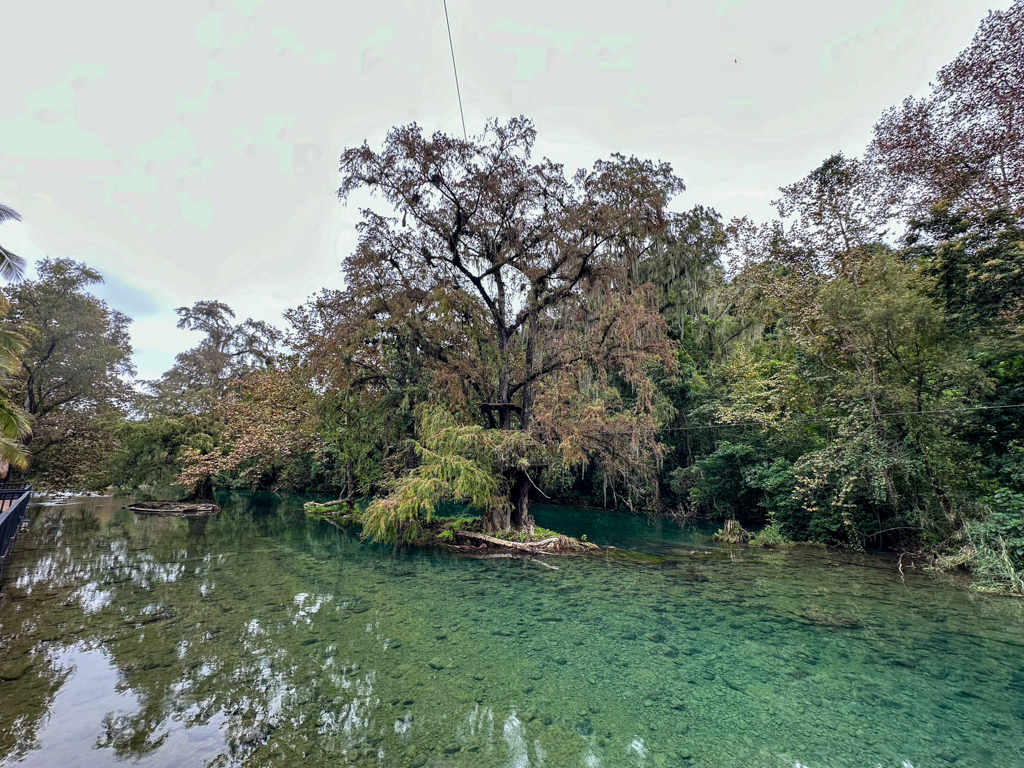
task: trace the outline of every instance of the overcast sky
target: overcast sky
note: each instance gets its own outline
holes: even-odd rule
[[[442,0],[352,2],[291,0],[3,0],[3,79],[0,83],[0,201],[20,211],[25,222],[0,226],[0,243],[29,259],[70,256],[102,271],[107,283],[96,293],[134,318],[133,339],[140,376],[156,378],[194,338],[175,328],[174,307],[219,298],[245,316],[281,323],[281,312],[324,286],[341,286],[340,260],[353,249],[357,206],[336,201],[338,156],[343,148],[368,140],[377,147],[389,126],[415,121],[428,130],[461,131]],[[968,44],[988,8],[1008,8],[1009,0],[640,0],[448,1],[468,131],[479,132],[487,118],[526,114],[537,123],[539,152],[573,167],[617,151],[670,161],[689,186],[679,205],[710,204],[724,214],[768,219],[777,187],[799,179],[835,151],[860,153],[880,112],[909,95],[922,95],[935,71]]]

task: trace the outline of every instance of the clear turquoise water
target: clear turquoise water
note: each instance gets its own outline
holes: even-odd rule
[[[135,517],[112,498],[36,507],[0,586],[0,766],[111,766],[126,761],[143,766],[501,766],[505,768],[622,766],[1011,767],[1024,765],[1024,603],[982,596],[915,569],[900,577],[893,561],[810,548],[780,554],[717,550],[704,531],[587,510],[538,508],[540,524],[659,557],[547,558],[543,561],[458,558],[443,552],[409,552],[369,546],[326,523],[306,521],[300,501],[235,496],[199,536],[182,520]]]

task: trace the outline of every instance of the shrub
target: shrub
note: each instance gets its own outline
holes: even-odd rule
[[[726,521],[724,527],[713,536],[714,540],[728,544],[742,544],[747,542],[751,535],[734,519]]]
[[[786,537],[783,533],[779,522],[772,522],[756,534],[750,540],[750,544],[756,546],[765,548],[772,547],[783,547],[792,545],[793,541]]]
[[[981,521],[966,522],[960,536],[965,542],[957,551],[939,558],[938,566],[945,569],[967,568],[975,578],[974,587],[980,590],[1024,595],[1024,495],[1000,488],[983,501],[990,511]]]

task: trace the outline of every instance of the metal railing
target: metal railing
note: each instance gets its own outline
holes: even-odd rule
[[[31,494],[32,486],[27,484],[0,483],[0,574],[12,554],[14,543],[24,521]]]

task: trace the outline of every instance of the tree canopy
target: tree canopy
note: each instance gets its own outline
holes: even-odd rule
[[[123,417],[130,405],[132,393],[127,378],[134,374],[129,331],[130,319],[88,292],[88,288],[103,280],[98,272],[72,259],[44,259],[37,264],[38,279],[21,282],[9,288],[11,310],[3,321],[5,328],[25,338],[25,347],[17,352],[18,364],[10,373],[9,390],[34,421],[29,445],[36,474],[55,483],[83,484],[92,473],[101,473],[110,444],[103,420]]]
[[[397,344],[414,351],[430,380],[426,397],[443,403],[467,425],[524,433],[498,441],[509,451],[499,469],[509,504],[485,510],[492,530],[529,526],[528,497],[540,469],[556,461],[572,466],[596,462],[608,477],[623,483],[647,476],[658,456],[656,390],[650,375],[653,366],[672,367],[671,348],[655,285],[637,279],[641,267],[669,237],[676,221],[667,204],[684,187],[668,165],[616,155],[569,177],[558,163],[531,159],[536,132],[526,119],[490,123],[482,136],[465,142],[439,133],[427,138],[416,125],[393,129],[379,153],[365,145],[342,154],[342,199],[364,186],[386,203],[385,210],[364,209],[358,248],[344,263],[349,289],[335,298],[342,304],[339,353],[356,377],[393,359],[384,349]]]

